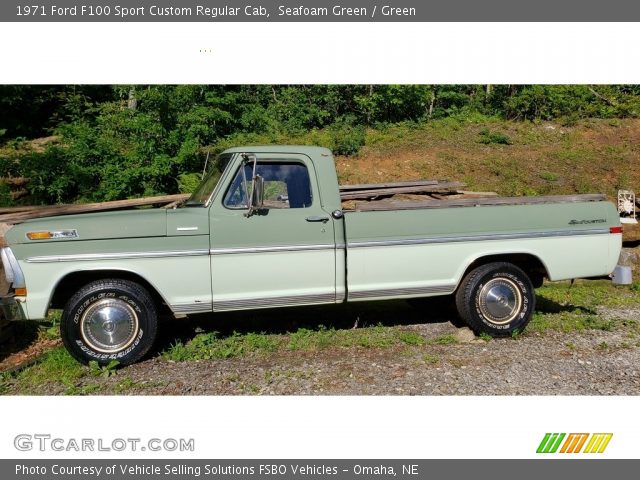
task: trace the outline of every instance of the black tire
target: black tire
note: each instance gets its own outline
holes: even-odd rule
[[[479,267],[468,273],[461,283],[456,293],[456,304],[459,315],[476,334],[486,333],[493,337],[503,337],[522,332],[531,319],[535,306],[535,295],[532,282],[525,272],[515,265],[505,262],[494,262]]]
[[[129,365],[141,359],[149,350],[153,344],[156,336],[158,319],[155,303],[145,288],[132,281],[116,279],[106,279],[92,282],[86,285],[70,298],[63,310],[60,328],[62,340],[66,348],[73,357],[82,363],[87,364],[91,361],[97,361],[100,366],[108,364],[113,360],[117,360],[121,366]]]

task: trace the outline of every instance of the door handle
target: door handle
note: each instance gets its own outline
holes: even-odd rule
[[[308,222],[320,222],[325,223],[329,221],[329,217],[323,216],[309,216],[304,219]]]

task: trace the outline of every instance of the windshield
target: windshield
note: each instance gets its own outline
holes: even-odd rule
[[[189,199],[186,201],[185,206],[202,206],[206,205],[214,190],[217,184],[233,155],[234,154],[223,154],[218,156],[209,169],[209,171],[199,186]]]

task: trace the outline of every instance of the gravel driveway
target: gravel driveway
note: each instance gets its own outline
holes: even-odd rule
[[[412,308],[403,302],[351,307],[344,309],[323,308],[275,310],[252,313],[229,313],[212,319],[173,321],[163,326],[158,351],[166,351],[177,342],[188,342],[200,333],[228,328],[221,338],[238,330],[248,332],[268,331],[267,337],[281,343],[277,349],[248,351],[230,358],[203,360],[174,361],[170,355],[155,354],[149,360],[112,372],[83,370],[70,382],[61,378],[66,369],[80,367],[72,359],[47,373],[36,373],[29,385],[19,375],[6,379],[2,393],[55,394],[233,395],[634,395],[640,394],[640,303],[633,301],[624,307],[598,307],[576,315],[595,319],[571,330],[530,328],[526,333],[515,338],[493,339],[475,337],[469,329],[454,326],[446,309],[439,311],[431,304],[427,320],[422,309]],[[395,341],[379,344],[363,342],[314,344],[295,350],[287,346],[300,321],[335,327],[336,338],[349,338],[377,331],[360,327],[383,324],[386,318],[388,326],[380,327],[383,334]],[[556,314],[562,322],[562,312]]]
[[[234,395],[238,394],[315,395],[593,395],[640,395],[640,344],[634,334],[625,329],[611,331],[591,330],[569,333],[554,332],[531,333],[516,339],[511,338],[487,341],[474,337],[468,329],[455,327],[448,322],[397,327],[415,331],[427,339],[440,338],[444,335],[455,335],[459,343],[442,345],[400,346],[383,349],[357,347],[328,349],[311,352],[281,352],[253,357],[218,360],[175,362],[157,358],[129,367],[123,372],[104,380],[116,387],[124,374],[131,387],[126,393],[173,395]],[[632,319],[640,318],[637,310],[609,311],[600,314]]]

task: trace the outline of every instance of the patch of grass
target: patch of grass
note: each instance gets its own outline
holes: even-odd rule
[[[317,330],[300,329],[290,335],[287,346],[288,350],[301,350],[312,351],[325,349],[331,347],[340,347],[345,348],[357,346],[368,348],[388,348],[395,345],[421,345],[425,343],[423,337],[414,332],[379,325],[370,327],[348,330],[327,329],[322,326]]]
[[[431,354],[425,354],[423,357],[423,361],[428,364],[433,365],[438,364],[440,361],[439,357],[435,355]]]
[[[127,376],[120,381],[114,386],[112,390],[114,394],[121,394],[131,390],[137,387],[139,384]]]
[[[425,344],[425,339],[420,335],[414,332],[410,331],[400,331],[398,334],[398,339],[402,342],[408,345],[421,346]]]
[[[570,350],[575,351],[577,348],[576,344],[572,342],[568,342],[564,345]]]
[[[89,361],[89,370],[91,375],[96,376],[100,376],[106,378],[116,374],[116,370],[120,362],[116,360],[112,360],[106,365],[100,366],[97,361]]]
[[[585,194],[594,193],[599,191],[599,189],[590,179],[586,178],[578,178],[576,182],[575,188],[577,192],[581,194]]]
[[[28,392],[39,386],[51,384],[62,384],[68,387],[72,387],[77,381],[87,373],[88,369],[70,356],[64,348],[60,347],[52,350],[44,355],[39,362],[11,375],[19,384],[18,388],[22,391]]]
[[[489,342],[493,340],[493,336],[492,338],[488,333],[484,332],[481,332],[479,336],[480,339],[486,342]]]
[[[640,298],[637,293],[640,287],[633,287],[615,286],[608,280],[578,280],[572,285],[568,282],[557,282],[547,283],[536,292],[540,301],[538,309],[544,311],[548,309],[560,311],[573,307],[585,310],[591,310],[598,306],[611,307],[622,307],[640,303]]]
[[[623,324],[619,324],[614,320],[603,319],[597,316],[585,313],[579,309],[571,311],[565,311],[558,313],[547,314],[539,312],[535,312],[531,321],[527,329],[530,332],[544,332],[550,330],[560,331],[564,333],[578,332],[586,330],[592,330],[611,331]]]
[[[318,351],[330,348],[348,348],[353,347],[376,348],[386,348],[403,345],[414,346],[421,346],[426,343],[425,339],[416,332],[378,325],[370,327],[345,330],[338,330],[321,326],[316,329],[301,328],[287,335],[246,333],[246,334],[235,333],[228,337],[220,337],[217,332],[205,333],[197,335],[188,343],[177,342],[162,354],[162,358],[173,361],[182,361],[203,360],[221,358],[229,358],[269,353],[276,351]]]
[[[9,383],[8,383],[11,378],[11,375],[7,373],[0,373],[0,395],[4,395],[8,393],[9,393],[10,389]]]
[[[253,384],[243,384],[241,387],[244,392],[251,394],[258,394],[260,390],[260,389],[257,385]]]
[[[222,359],[275,351],[280,343],[279,336],[253,333],[242,334],[235,332],[230,337],[220,337],[219,332],[210,332],[197,335],[188,343],[177,342],[161,355],[164,359],[176,361]]]
[[[322,326],[317,330],[310,330],[302,328],[290,335],[287,347],[290,350],[305,350],[309,351],[320,350],[330,347],[343,347],[386,348],[400,344],[411,344],[418,341],[412,332],[400,331],[394,328],[378,325],[373,327],[360,328],[349,330],[336,330],[332,328],[328,329]]]
[[[60,310],[50,310],[47,316],[46,321],[39,324],[38,333],[38,339],[43,340],[52,340],[60,338],[60,323],[62,311]]]
[[[75,386],[77,385],[72,385],[67,388],[64,393],[65,395],[76,396],[80,395],[80,396],[93,394],[97,393],[101,390],[102,386],[96,383],[93,383],[84,385]]]
[[[355,345],[367,348],[388,348],[399,343],[396,332],[392,328],[378,327],[370,327],[374,330],[357,334],[355,338],[343,337],[339,346],[344,347],[350,347],[354,345],[354,339],[355,341]]]
[[[338,343],[337,334],[336,330],[332,328],[328,329],[321,325],[318,330],[314,330],[302,328],[291,334],[288,341],[287,348],[294,351],[301,350],[321,350],[326,348],[333,344]]]
[[[547,171],[543,171],[539,173],[539,177],[543,180],[551,182],[554,182],[558,180],[559,176],[558,174],[551,172]]]
[[[455,335],[450,334],[446,334],[429,340],[428,343],[434,345],[446,345],[455,344],[459,343],[457,337],[456,339]]]

